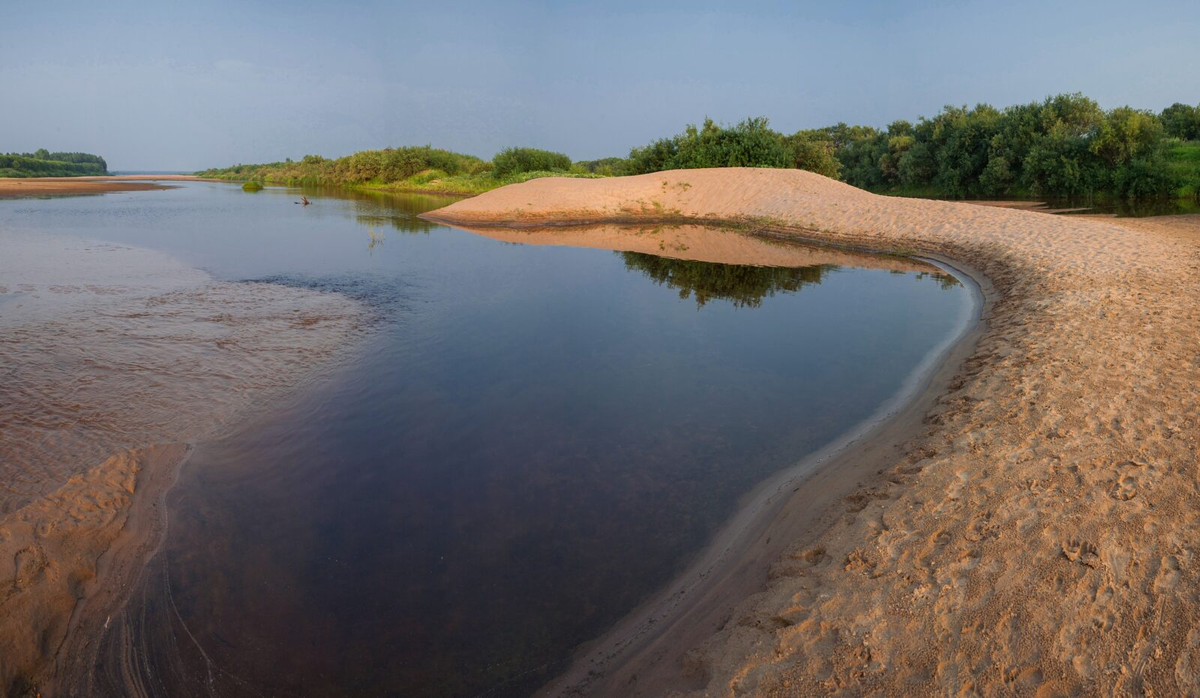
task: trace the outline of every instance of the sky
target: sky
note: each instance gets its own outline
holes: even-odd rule
[[[986,2],[848,0],[821,2],[392,2],[349,0],[335,2],[58,0],[54,2],[0,1],[0,152],[81,151],[103,155],[112,170],[192,170],[318,154],[334,157],[369,148],[429,144],[487,158],[506,146],[532,146],[564,152],[578,160],[616,155],[709,117],[727,123],[764,115],[783,133],[842,122],[879,126],[935,114],[943,105],[1025,103],[1063,92],[1083,92],[1106,108],[1127,105],[1157,111],[1177,101],[1200,104],[1200,16],[1194,0]]]

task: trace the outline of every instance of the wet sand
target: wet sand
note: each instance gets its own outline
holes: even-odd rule
[[[500,189],[435,211],[430,218],[470,226],[539,226],[606,221],[727,223],[818,242],[945,259],[980,282],[987,300],[978,333],[960,345],[969,356],[947,362],[909,414],[900,415],[878,441],[853,446],[801,487],[700,598],[655,621],[652,632],[630,619],[579,655],[575,667],[544,693],[567,695],[660,695],[670,690],[694,695],[1178,695],[1200,691],[1200,594],[1195,541],[1200,539],[1200,476],[1197,469],[1197,384],[1200,380],[1200,239],[1194,217],[1134,222],[1066,217],[962,203],[879,197],[807,172],[757,169],[680,171],[608,180],[543,179]]]
[[[158,182],[183,181],[199,181],[199,178],[188,175],[117,175],[112,176],[58,177],[36,178],[0,178],[0,198],[82,195],[91,195],[115,192],[171,189],[171,185]]]
[[[353,346],[362,329],[364,311],[358,303],[335,294],[261,283],[222,283],[156,252],[74,238],[0,231],[0,371],[0,480],[0,579],[9,580],[0,596],[0,685],[18,691],[33,687],[47,695],[86,695],[99,639],[165,534],[163,498],[194,442],[219,436],[244,416],[288,396]]]

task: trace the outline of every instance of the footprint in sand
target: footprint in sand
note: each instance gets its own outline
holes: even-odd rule
[[[1099,566],[1099,558],[1098,549],[1096,545],[1092,543],[1075,539],[1072,539],[1062,544],[1062,553],[1069,561],[1076,562],[1094,568]]]
[[[1177,585],[1182,572],[1182,564],[1179,558],[1175,555],[1168,555],[1161,560],[1159,569],[1154,582],[1154,591],[1161,594],[1172,590]]]
[[[8,596],[24,591],[31,586],[44,568],[46,563],[44,554],[37,548],[30,546],[17,551],[14,557],[14,574],[12,586]]]
[[[798,554],[796,557],[812,565],[818,564],[824,560],[826,556],[826,549],[823,545],[818,547],[812,548]]]
[[[1138,480],[1131,475],[1120,476],[1109,494],[1114,499],[1121,501],[1129,501],[1135,498],[1138,494]]]

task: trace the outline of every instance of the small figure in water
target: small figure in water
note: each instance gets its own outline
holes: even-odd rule
[[[310,204],[309,200],[305,197],[307,196],[301,196],[301,201],[293,203],[305,205],[306,206]]]

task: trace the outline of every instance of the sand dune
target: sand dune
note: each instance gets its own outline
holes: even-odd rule
[[[732,221],[816,241],[895,252],[913,252],[949,258],[990,284],[984,327],[974,350],[894,458],[831,511],[828,524],[803,532],[771,567],[764,589],[741,603],[681,665],[635,655],[643,671],[623,671],[618,660],[591,670],[626,677],[618,687],[595,676],[560,688],[564,693],[657,694],[662,685],[646,677],[670,674],[669,685],[710,696],[907,695],[1195,695],[1200,692],[1200,482],[1196,452],[1200,363],[1200,240],[1194,218],[1130,224],[946,202],[879,197],[804,171],[740,169],[679,171],[619,179],[542,179],[497,190],[436,211],[435,219],[466,225],[539,225],[591,221]]]

